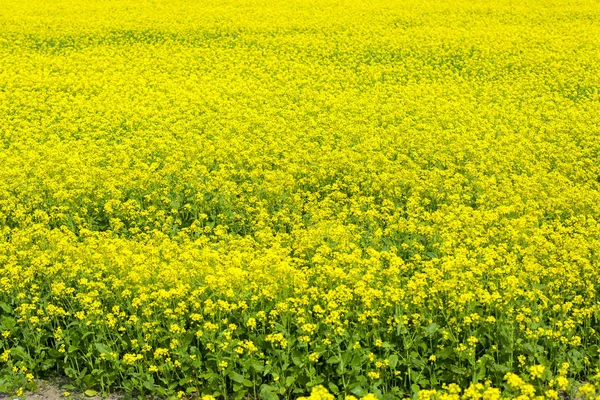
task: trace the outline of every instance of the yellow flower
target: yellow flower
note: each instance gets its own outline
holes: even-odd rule
[[[367,376],[371,379],[379,379],[380,377],[380,373],[375,371],[371,371],[367,373]]]
[[[596,393],[596,389],[594,385],[590,383],[586,383],[579,387],[577,391],[579,395],[585,397],[583,398],[588,398]]]
[[[122,359],[123,363],[127,365],[131,365],[135,364],[138,360],[140,360],[144,357],[140,354],[131,354],[127,353],[129,354],[124,354]]]
[[[306,397],[299,397],[298,400],[334,400],[335,396],[329,393],[329,391],[322,386],[318,385],[312,388],[310,396]]]
[[[150,397],[201,397],[203,393],[271,397],[309,389],[290,378],[252,388],[233,371],[252,369],[274,378],[287,363],[316,379],[327,377],[310,395],[313,400],[359,390],[341,375],[353,364],[353,375],[383,380],[381,394],[406,392],[414,382],[422,386],[425,372],[435,388],[421,388],[417,399],[498,399],[498,371],[505,371],[506,395],[529,400],[577,389],[583,382],[568,384],[579,373],[562,358],[587,344],[582,361],[586,377],[598,376],[597,333],[600,232],[598,0],[556,1],[464,0],[404,2],[381,0],[244,1],[66,1],[3,0],[0,16],[0,368],[25,382],[52,360],[59,371],[78,366],[79,380],[91,387],[121,387],[130,398],[143,371],[157,375],[141,389]],[[433,367],[441,353],[446,369],[481,359],[474,367],[485,375],[460,390],[453,376]],[[543,364],[479,333],[490,327],[509,334],[512,343],[531,344],[549,357]],[[414,349],[430,364],[419,377],[412,373]],[[203,368],[215,361],[224,379],[209,380]],[[36,354],[39,340],[55,349]],[[489,356],[501,364],[480,369]],[[584,385],[580,397],[597,395]],[[411,348],[394,347],[404,337]]]
[[[562,390],[567,390],[567,389],[569,385],[569,381],[566,377],[560,376],[556,378],[556,382],[559,389],[560,388]]]
[[[370,393],[366,395],[361,398],[363,400],[378,400],[378,399],[374,394]]]
[[[541,365],[534,365],[536,366],[531,366],[529,369],[531,375],[533,379],[537,379],[541,378],[545,370],[545,367]]]

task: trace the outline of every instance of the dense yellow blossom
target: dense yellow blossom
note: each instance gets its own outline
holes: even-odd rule
[[[76,388],[104,393],[119,390],[135,397],[254,398],[355,398],[480,399],[597,396],[600,366],[600,51],[600,3],[596,0],[371,0],[224,0],[1,0],[0,11],[0,392],[23,394],[40,378],[63,374]]]

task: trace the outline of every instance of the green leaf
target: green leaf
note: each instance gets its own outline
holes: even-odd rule
[[[265,400],[279,400],[279,396],[275,393],[273,392],[271,387],[267,385],[263,385],[260,392],[260,397]]]
[[[416,398],[417,395],[420,390],[420,386],[417,384],[412,384],[411,386],[411,390],[414,397]]]
[[[251,366],[252,364],[253,369],[257,372],[262,372],[264,369],[264,365],[261,361],[255,360],[253,360]]]
[[[148,381],[144,381],[143,384],[144,387],[149,390],[153,391],[155,388],[155,384],[152,382]]]
[[[393,354],[389,356],[388,361],[389,359],[389,364],[390,368],[395,369],[397,365],[398,361],[398,356],[394,354]]]
[[[110,349],[104,345],[99,343],[95,343],[95,346],[98,351],[102,354],[110,354]]]
[[[228,377],[235,382],[240,383],[242,383],[244,380],[244,376],[234,371],[230,371],[232,372],[229,372]]]
[[[350,366],[354,369],[360,369],[362,362],[361,358],[358,353],[355,353],[350,363]]]
[[[329,382],[328,385],[329,390],[334,394],[338,394],[339,393],[339,389],[333,382]]]
[[[89,336],[94,334],[96,332],[92,331],[90,331],[85,333],[84,333],[81,338],[82,339],[84,339]]]
[[[448,358],[449,357],[453,355],[454,351],[452,347],[445,347],[445,348],[436,353],[436,357],[442,359]]]
[[[285,381],[285,386],[288,387],[292,385],[295,381],[295,377],[293,376],[288,376]]]
[[[297,356],[298,355],[292,355],[291,359],[294,364],[294,365],[299,366],[303,366],[304,362],[303,364],[302,358]]]
[[[188,382],[192,380],[191,379],[190,377],[185,377],[179,380],[179,386],[183,386],[188,383]]]
[[[402,396],[401,396],[396,393],[391,392],[387,392],[382,396],[382,400],[394,400],[398,398],[402,398]]]
[[[234,388],[233,400],[242,400],[247,394],[247,390],[242,390],[238,391]]]
[[[340,362],[339,358],[337,356],[333,356],[326,360],[327,364],[335,364]]]
[[[0,326],[2,327],[2,330],[9,330],[15,327],[16,325],[16,321],[14,318],[5,316],[1,318]]]
[[[351,362],[352,358],[354,354],[354,351],[346,351],[342,356],[342,360],[344,365],[349,365]]]
[[[367,393],[367,391],[361,387],[359,385],[351,390],[351,393],[359,397],[362,397],[366,395]]]
[[[46,371],[54,367],[55,365],[55,361],[51,359],[47,360],[44,360],[42,363],[41,367],[43,371]]]
[[[460,367],[455,365],[451,365],[450,368],[450,369],[454,374],[458,375],[463,376],[467,375],[467,369],[463,367]]]
[[[428,336],[430,336],[434,334],[438,329],[440,326],[436,323],[430,323],[425,329],[426,332]]]
[[[84,393],[85,395],[89,397],[93,397],[97,395],[98,393],[94,390],[86,390]]]
[[[25,360],[30,358],[28,353],[22,346],[18,346],[11,349],[11,355],[16,358],[20,360]]]
[[[77,372],[74,368],[70,367],[66,367],[64,370],[64,374],[69,378],[73,379],[77,377]]]
[[[8,304],[4,302],[0,302],[0,307],[5,313],[10,314],[12,313],[12,309]]]

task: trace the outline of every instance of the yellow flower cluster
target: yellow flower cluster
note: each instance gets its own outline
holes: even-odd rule
[[[106,393],[118,389],[136,397],[261,398],[333,398],[404,398],[595,397],[600,389],[600,10],[598,0],[404,0],[268,0],[164,0],[3,0],[0,9],[0,392],[25,392],[41,377],[64,375],[78,388]]]

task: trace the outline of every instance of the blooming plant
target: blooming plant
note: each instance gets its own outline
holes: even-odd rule
[[[0,391],[21,395],[34,388],[37,378],[65,375],[71,383],[62,390],[104,394],[116,391],[139,397],[364,399],[459,399],[597,397],[600,377],[600,3],[596,0],[371,0],[229,0],[2,0],[0,6]]]

